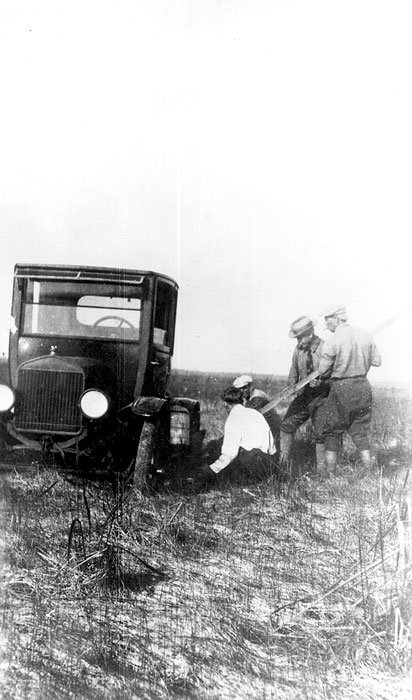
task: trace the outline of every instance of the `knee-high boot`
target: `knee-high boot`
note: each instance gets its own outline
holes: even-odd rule
[[[325,455],[326,465],[330,473],[334,471],[336,469],[337,463],[337,451],[325,450]]]
[[[294,439],[294,435],[291,433],[287,433],[280,430],[280,448],[279,467],[290,476],[291,470],[291,456]]]
[[[326,472],[327,467],[326,462],[325,452],[325,448],[323,443],[316,443],[316,462],[317,470],[319,473]]]
[[[371,451],[369,449],[367,450],[361,450],[359,454],[360,454],[360,458],[362,463],[362,466],[367,469],[369,469],[373,464],[373,460],[371,455]]]

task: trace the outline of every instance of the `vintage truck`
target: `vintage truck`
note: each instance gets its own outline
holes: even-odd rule
[[[133,477],[135,484],[141,486],[156,473],[163,473],[176,450],[190,450],[195,435],[199,434],[200,418],[199,401],[170,397],[167,392],[173,354],[178,286],[171,277],[151,271],[79,266],[15,264],[12,304],[12,328],[10,332],[8,359],[3,359],[0,379],[1,461],[26,451],[55,459],[57,464],[84,472],[104,472]]]

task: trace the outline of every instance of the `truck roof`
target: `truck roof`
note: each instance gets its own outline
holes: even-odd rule
[[[121,280],[133,284],[141,284],[144,277],[150,276],[166,281],[178,290],[178,285],[176,281],[170,277],[161,273],[152,271],[121,268],[87,266],[49,265],[16,263],[14,271],[14,277],[32,277],[56,279],[99,281],[117,281]]]

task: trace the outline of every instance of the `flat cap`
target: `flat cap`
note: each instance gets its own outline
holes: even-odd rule
[[[248,375],[242,375],[238,377],[233,381],[232,386],[236,388],[242,388],[253,382],[253,378]]]
[[[344,305],[338,303],[334,303],[327,306],[323,308],[319,315],[325,317],[337,316],[341,317],[345,320],[347,320],[347,314],[346,309]]]

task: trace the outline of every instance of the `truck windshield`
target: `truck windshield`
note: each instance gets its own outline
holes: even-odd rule
[[[29,334],[52,336],[72,336],[122,340],[139,340],[141,303],[141,287],[134,285],[122,285],[91,282],[75,282],[42,280],[28,280],[23,297],[23,332]]]

